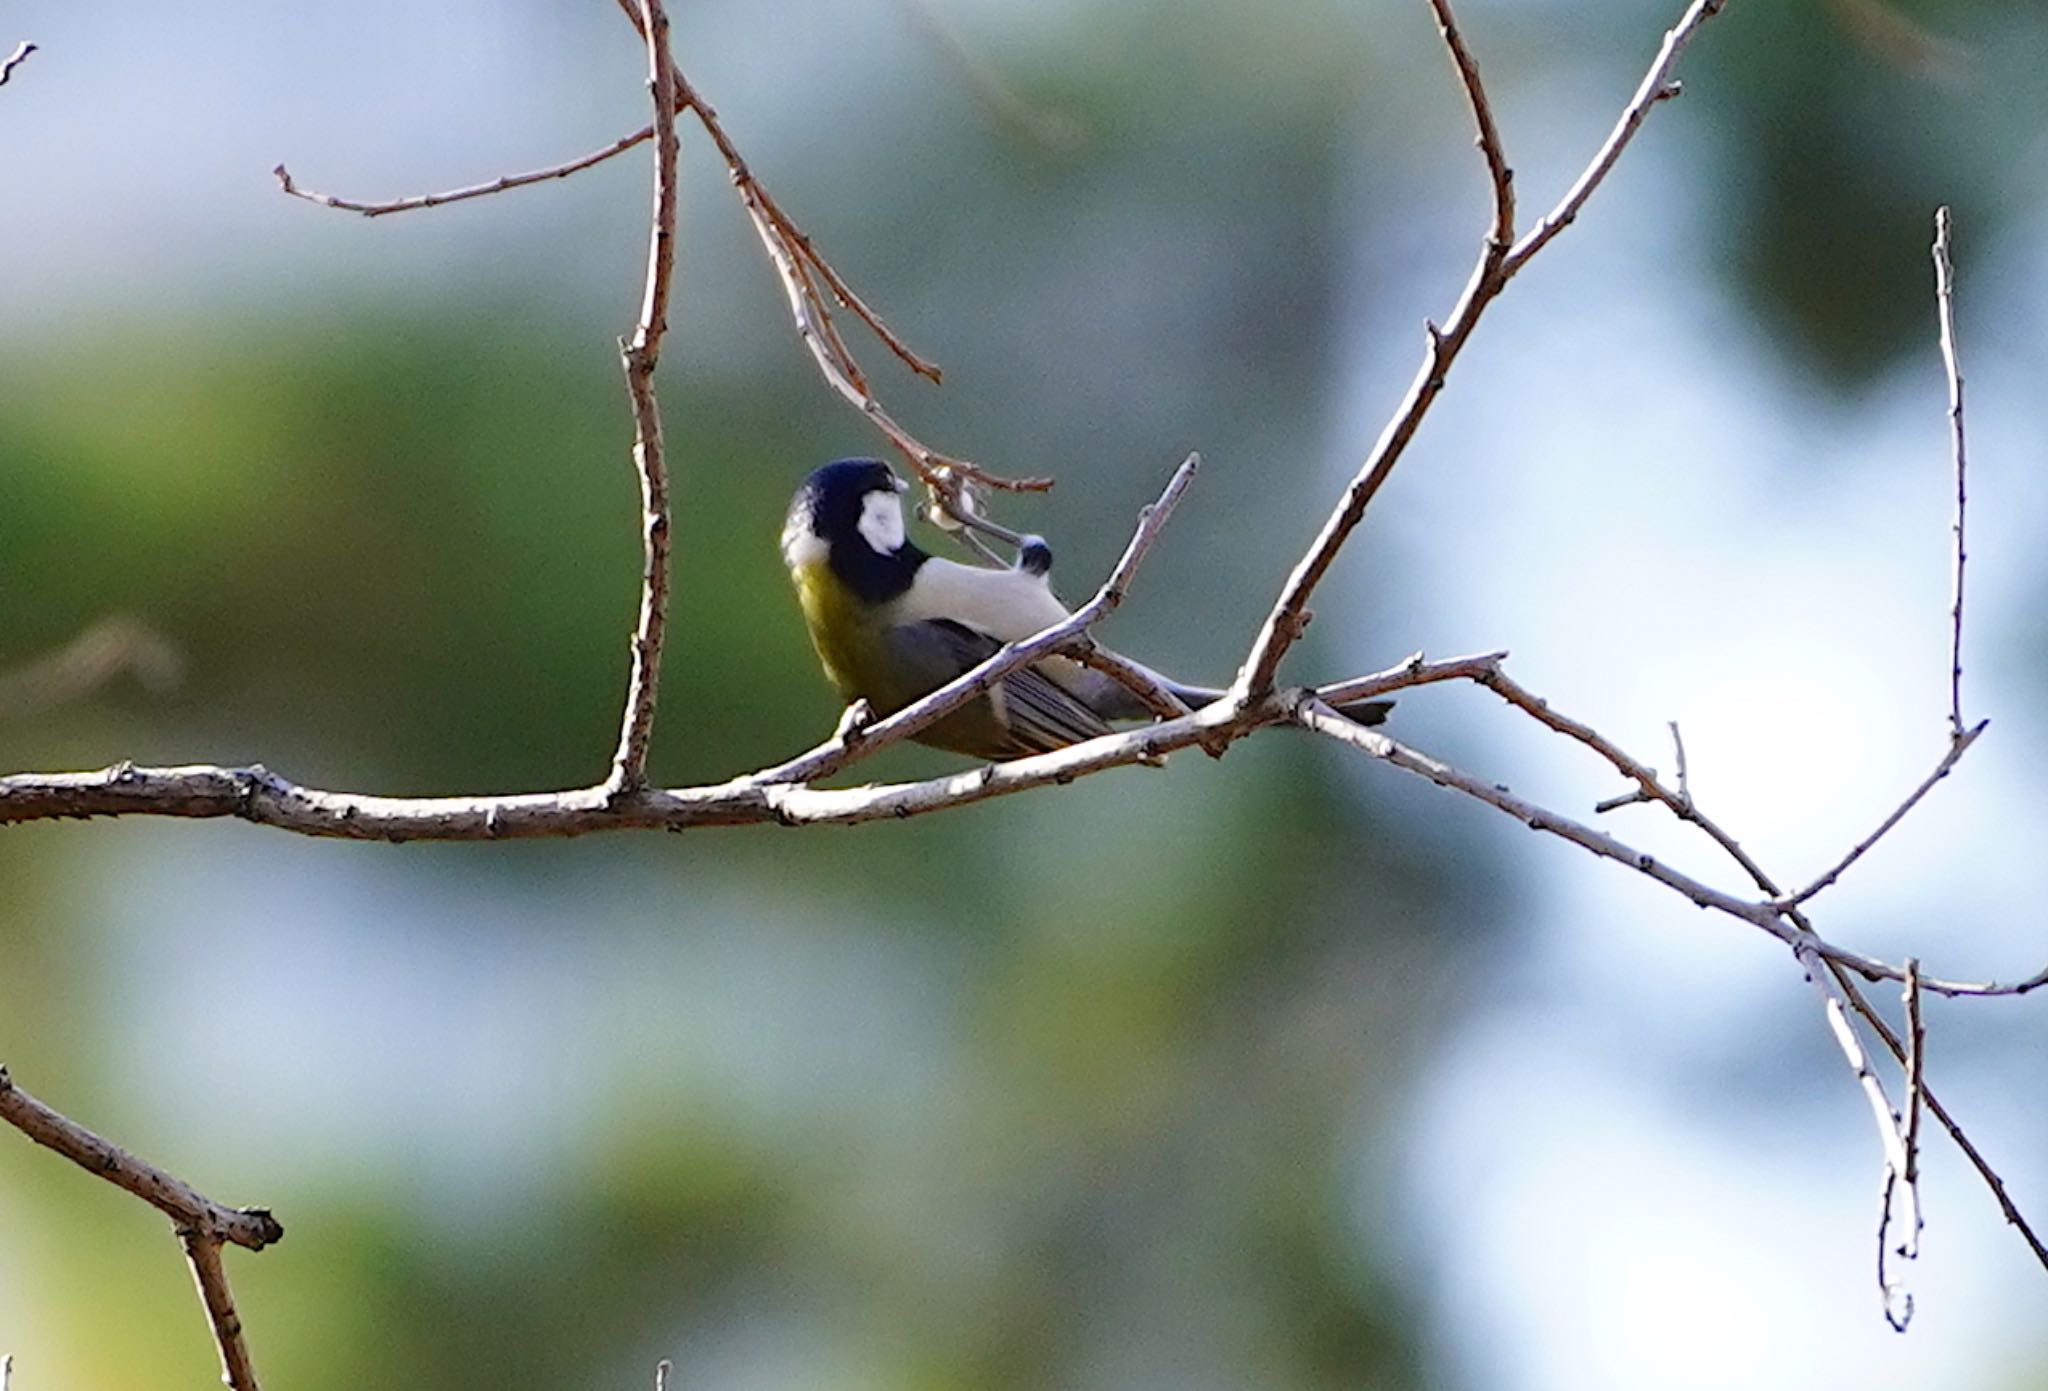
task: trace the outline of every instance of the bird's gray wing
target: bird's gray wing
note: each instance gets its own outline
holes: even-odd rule
[[[1004,676],[993,692],[992,708],[1001,757],[1052,750],[1111,732],[1103,717],[1074,694],[1029,665]],[[886,638],[896,667],[926,693],[959,676],[1000,650],[1001,644],[988,635],[955,621],[936,619],[894,626]]]

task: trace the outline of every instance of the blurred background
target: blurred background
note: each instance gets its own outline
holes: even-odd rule
[[[673,1355],[678,1388],[1563,1388],[2048,1386],[2048,1282],[1947,1143],[1930,1139],[1913,1331],[1886,1330],[1872,1270],[1880,1158],[1865,1106],[1783,949],[1619,870],[1333,747],[1273,733],[1232,750],[903,824],[479,846],[339,845],[224,823],[37,824],[0,835],[0,1056],[24,1086],[227,1201],[274,1206],[289,1240],[228,1262],[270,1387],[633,1387]],[[572,157],[644,122],[641,53],[609,2],[0,6],[0,48],[41,43],[0,97],[0,670],[126,613],[176,645],[186,678],[169,692],[124,679],[67,706],[0,719],[6,769],[257,759],[309,784],[396,793],[539,790],[598,779],[612,748],[638,569],[630,430],[613,344],[635,313],[645,234],[645,151],[557,185],[373,222],[283,198],[268,171],[352,198],[417,194]],[[1810,879],[1897,803],[1944,747],[1950,476],[1927,247],[1936,204],[1954,204],[1974,463],[1966,713],[1994,724],[1956,776],[1816,908],[1836,939],[1957,976],[2022,976],[2048,956],[2040,800],[2048,260],[2048,11],[2022,0],[1736,0],[1591,209],[1501,300],[1330,584],[1290,671],[1302,680],[1505,646],[1521,679],[1662,769],[1679,719],[1696,796],[1785,882]],[[1003,514],[1054,539],[1067,596],[1088,594],[1185,450],[1209,462],[1107,637],[1186,679],[1222,680],[1465,279],[1487,207],[1463,106],[1423,4],[1317,0],[848,0],[678,6],[675,50],[771,190],[909,340],[948,369],[937,391],[864,354],[896,413],[938,447],[1060,486]],[[815,377],[713,151],[687,127],[680,271],[662,382],[678,510],[678,606],[653,767],[670,784],[719,778],[808,746],[838,713],[808,652],[773,544],[789,491],[815,462],[881,447]],[[176,1249],[158,1217],[44,1152],[0,1144],[0,1340],[20,1389],[210,1385],[215,1359]],[[1492,84],[1528,218],[1550,204],[1609,128],[1678,4],[1465,0],[1459,11]],[[1931,1002],[1929,1073],[2037,1221],[2048,1221],[2047,1005]],[[1589,758],[1473,690],[1405,697],[1400,736],[1573,814],[1622,789]],[[1609,829],[1739,892],[1730,869],[1638,807]],[[918,777],[956,761],[903,748],[867,775]]]

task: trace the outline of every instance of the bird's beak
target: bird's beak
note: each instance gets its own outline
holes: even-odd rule
[[[909,484],[899,476],[894,474],[892,470],[890,476],[896,492],[903,493],[909,491]]]

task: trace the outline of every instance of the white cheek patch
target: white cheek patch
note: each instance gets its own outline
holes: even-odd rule
[[[866,494],[858,524],[859,533],[873,551],[882,555],[892,555],[902,548],[906,539],[905,525],[900,499],[894,491],[877,491]]]

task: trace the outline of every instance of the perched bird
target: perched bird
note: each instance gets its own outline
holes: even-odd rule
[[[780,540],[814,647],[829,679],[848,702],[864,698],[877,715],[891,714],[969,670],[1008,643],[1026,639],[1069,616],[1047,581],[1050,557],[1041,542],[1024,548],[1014,568],[967,565],[930,555],[907,537],[902,501],[906,483],[881,461],[849,458],[819,467],[797,489]],[[1153,712],[1124,685],[1069,658],[1055,656],[1012,671],[989,693],[926,727],[913,738],[930,745],[986,759],[1005,759],[1057,749],[1109,732],[1111,721],[1153,719]],[[1206,705],[1224,693],[1157,679],[1191,709]],[[1342,712],[1367,725],[1384,720],[1389,702],[1358,702]]]

